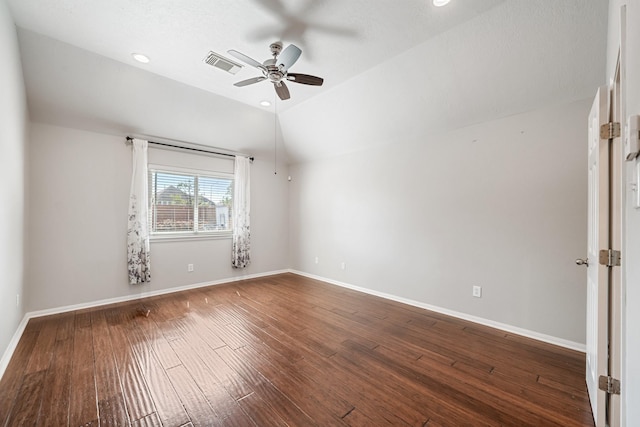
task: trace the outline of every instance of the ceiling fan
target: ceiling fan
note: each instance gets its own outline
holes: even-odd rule
[[[278,22],[277,26],[265,26],[256,29],[248,35],[252,40],[262,40],[266,38],[276,37],[280,40],[290,40],[305,49],[307,34],[309,32],[321,32],[325,34],[336,36],[347,36],[352,37],[357,34],[353,29],[335,26],[330,24],[317,22],[313,19],[314,12],[323,2],[315,0],[298,1],[294,2],[296,8],[286,7],[284,0],[254,0],[254,2],[261,6],[273,15]],[[307,57],[309,57],[309,50],[306,50]]]
[[[323,85],[323,78],[305,74],[293,73],[288,72],[289,68],[296,62],[302,53],[301,49],[296,46],[291,44],[282,50],[283,44],[279,41],[271,44],[270,47],[273,58],[268,59],[261,63],[236,50],[229,50],[228,53],[241,61],[262,71],[263,75],[235,83],[233,86],[242,87],[269,79],[273,84],[276,92],[280,99],[285,100],[290,98],[290,94],[284,80],[296,83],[317,86]]]

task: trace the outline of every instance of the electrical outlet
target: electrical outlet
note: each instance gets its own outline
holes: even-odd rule
[[[346,266],[345,262],[342,262],[340,266],[341,270],[345,270]]]
[[[472,293],[474,297],[480,298],[482,295],[482,290],[481,286],[473,286],[473,290]]]
[[[315,259],[315,264],[319,264],[319,257],[316,256]]]
[[[20,305],[20,294],[17,294],[16,297],[16,307],[18,307],[19,309]]]
[[[194,270],[194,264],[188,264],[188,272],[193,272]]]

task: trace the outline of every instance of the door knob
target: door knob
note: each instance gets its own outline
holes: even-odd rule
[[[576,259],[575,262],[578,265],[583,265],[588,267],[589,266],[589,262],[588,259]]]

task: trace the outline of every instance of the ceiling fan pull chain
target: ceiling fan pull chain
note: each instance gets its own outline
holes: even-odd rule
[[[275,93],[274,96],[274,175],[277,175],[277,98],[278,98]]]

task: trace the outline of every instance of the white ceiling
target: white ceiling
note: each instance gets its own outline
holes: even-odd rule
[[[235,59],[226,53],[230,49],[236,49],[261,62],[271,57],[269,46],[271,42],[282,39],[285,45],[292,43],[303,49],[303,55],[290,71],[316,75],[326,78],[324,89],[334,87],[357,74],[493,7],[505,0],[455,0],[445,8],[437,8],[428,0],[403,0],[401,8],[397,2],[386,0],[182,0],[92,0],[8,0],[18,26],[195,87],[209,91],[255,106],[263,99],[273,100],[273,90],[268,82],[249,87],[239,88],[233,86],[234,82],[260,75],[259,70],[246,66],[234,76],[204,64],[203,60],[210,50]],[[290,83],[292,99],[282,105],[281,111],[318,93],[323,89]],[[130,55],[134,52],[144,53],[152,59],[148,65],[138,64]]]
[[[429,0],[305,0],[101,0],[7,0],[18,28],[31,117],[97,130],[136,131],[201,142],[221,130],[228,149],[259,150],[274,134],[268,111],[257,105],[260,100],[275,100],[270,82],[239,88],[232,83],[259,75],[258,71],[247,66],[234,76],[202,63],[209,50],[226,55],[227,49],[236,49],[260,61],[269,58],[269,43],[278,39],[301,46],[304,54],[290,70],[325,77],[325,85],[319,88],[290,83],[291,99],[277,104],[282,133],[292,162],[336,154],[394,140],[400,131],[415,137],[544,106],[589,97],[604,78],[607,14],[607,0],[452,0],[448,6],[436,9]],[[249,123],[256,123],[250,138],[258,145],[252,147],[233,135],[241,125],[237,118],[240,111],[248,111]],[[207,113],[220,114],[227,121],[221,126],[205,125],[199,134],[191,129],[198,119],[204,121]],[[173,104],[153,122],[148,116],[148,105]],[[155,92],[163,95],[146,104],[134,100],[123,110],[123,98],[151,97]],[[146,53],[152,61],[144,66],[132,60],[131,52]],[[189,130],[171,128],[169,116],[189,124]],[[215,137],[211,145],[223,146]],[[236,103],[251,105],[250,111]]]

